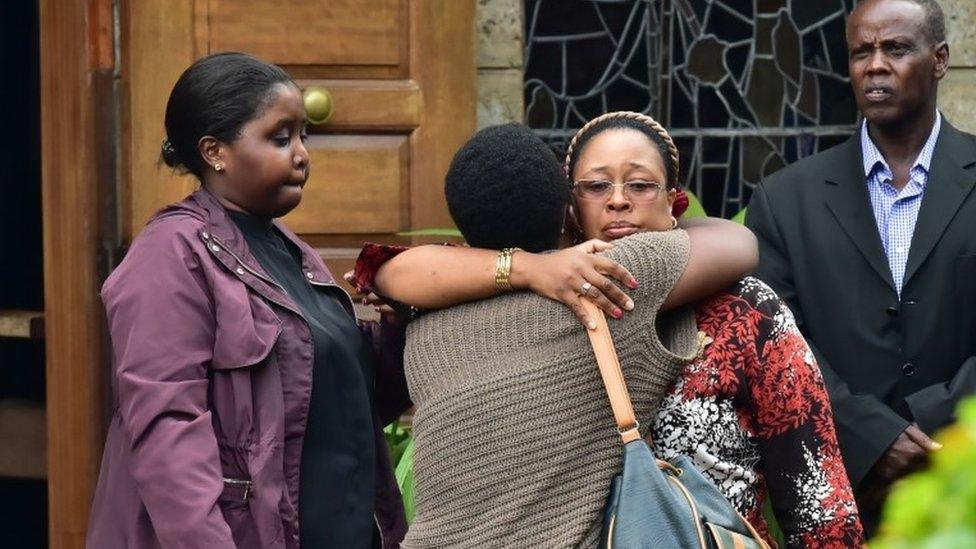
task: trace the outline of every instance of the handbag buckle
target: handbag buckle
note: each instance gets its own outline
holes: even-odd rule
[[[622,428],[618,426],[617,429],[617,433],[622,436],[625,433],[634,430],[639,430],[640,426],[639,422],[635,419],[632,426]]]

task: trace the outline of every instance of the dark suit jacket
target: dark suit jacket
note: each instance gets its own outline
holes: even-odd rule
[[[953,407],[962,396],[976,392],[976,191],[976,137],[953,128],[943,120],[909,253],[901,298],[896,293],[869,199],[858,134],[838,146],[795,163],[768,178],[756,189],[748,209],[747,223],[759,239],[760,263],[757,274],[789,303],[820,364],[831,398],[838,435],[848,472],[855,487],[911,420],[929,433],[954,420]]]

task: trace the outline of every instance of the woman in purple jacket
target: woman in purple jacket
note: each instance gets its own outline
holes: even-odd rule
[[[124,261],[107,280],[102,291],[114,351],[113,408],[87,540],[90,548],[206,547],[211,548],[396,547],[406,526],[380,428],[408,406],[402,378],[403,329],[395,324],[357,325],[350,298],[336,283],[316,252],[275,219],[298,206],[309,171],[302,93],[284,70],[244,54],[224,53],[201,59],[185,71],[175,86],[167,104],[162,158],[167,165],[198,177],[203,187],[183,201],[159,211],[135,240]]]

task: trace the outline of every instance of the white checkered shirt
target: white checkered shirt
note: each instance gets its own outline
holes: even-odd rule
[[[861,143],[866,181],[877,226],[898,295],[901,295],[906,264],[916,223],[926,186],[934,149],[941,126],[942,115],[937,112],[936,119],[930,134],[910,172],[909,182],[900,192],[891,184],[893,176],[889,166],[882,154],[870,138],[865,120],[861,130]]]

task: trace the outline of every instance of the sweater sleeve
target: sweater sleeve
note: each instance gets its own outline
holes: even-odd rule
[[[659,316],[661,306],[683,273],[690,254],[690,239],[685,231],[679,229],[670,231],[642,233],[614,241],[615,247],[606,253],[606,257],[613,259],[629,270],[639,282],[638,289],[626,291],[635,300],[635,310],[619,321],[610,322],[615,337],[628,334],[635,330],[648,338],[649,352],[660,359],[683,364],[691,361],[697,351],[697,329],[693,312],[686,306]]]
[[[688,235],[684,230],[675,230],[640,233],[614,241],[614,248],[604,253],[607,257],[616,261],[629,270],[639,282],[639,287],[635,290],[627,290],[636,303],[640,302],[656,313],[682,274],[690,256],[690,241]]]

